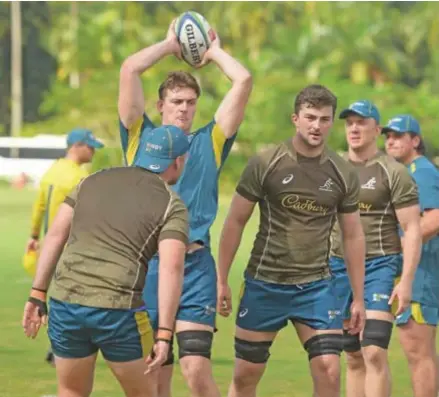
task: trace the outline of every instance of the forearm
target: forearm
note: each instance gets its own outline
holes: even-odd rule
[[[240,245],[242,235],[245,225],[233,220],[226,220],[223,229],[219,245],[218,268],[218,284],[227,284],[230,270],[237,251]]]
[[[365,261],[365,241],[363,232],[361,231],[355,236],[349,237],[344,239],[344,257],[348,275],[353,293],[354,300],[364,300]]]
[[[419,264],[421,254],[422,242],[421,229],[418,223],[413,223],[415,224],[409,226],[404,232],[404,237],[402,241],[403,247],[402,246],[403,256],[403,267],[402,272],[401,279],[412,281],[414,278],[418,264]]]
[[[439,234],[439,217],[437,213],[429,213],[427,212],[421,219],[421,224],[422,242],[425,243],[429,241],[432,238]]]
[[[184,270],[184,265],[182,260],[181,264],[169,263],[160,263],[159,274],[158,299],[159,315],[159,322],[158,326],[161,328],[173,329],[181,295],[182,289]]]
[[[233,83],[244,83],[251,82],[251,75],[249,71],[234,58],[220,47],[212,48],[212,53],[210,54],[210,58]]]
[[[48,290],[55,269],[64,247],[66,240],[63,236],[52,236],[48,234],[45,239],[43,247],[39,256],[36,272],[33,283],[33,287],[44,290]]]

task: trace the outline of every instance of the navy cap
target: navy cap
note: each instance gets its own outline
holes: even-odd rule
[[[400,134],[403,134],[409,132],[419,135],[421,135],[421,131],[419,123],[415,118],[410,115],[399,115],[394,117],[388,122],[386,126],[382,128],[382,133],[393,132]]]
[[[353,113],[365,118],[373,118],[379,125],[380,121],[380,116],[379,112],[377,108],[371,101],[367,100],[360,100],[353,103],[347,108],[342,111],[339,116],[340,119],[346,119],[349,115]]]
[[[104,144],[97,140],[94,136],[90,130],[86,129],[79,128],[73,130],[68,134],[67,139],[67,147],[77,143],[83,143],[91,147],[96,149],[104,147]]]
[[[183,130],[175,126],[165,125],[154,129],[148,132],[142,142],[136,159],[133,165],[147,169],[155,173],[161,173],[165,171],[177,157],[184,155],[189,149],[189,142],[188,137]]]

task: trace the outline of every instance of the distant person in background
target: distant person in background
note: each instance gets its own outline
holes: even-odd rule
[[[423,245],[420,262],[414,278],[411,305],[396,320],[399,332],[400,342],[407,357],[411,374],[414,397],[436,397],[438,390],[438,385],[436,353],[436,329],[439,318],[439,170],[424,156],[425,148],[421,135],[419,123],[411,115],[402,115],[392,118],[388,124],[382,131],[386,136],[386,152],[405,165],[417,184],[418,188],[421,211],[421,229]]]
[[[81,180],[88,176],[88,173],[81,165],[91,162],[96,150],[105,146],[95,138],[90,130],[84,129],[74,129],[67,135],[67,152],[65,157],[56,161],[43,176],[40,183],[38,194],[33,207],[31,231],[31,236],[26,246],[26,254],[38,251],[41,231],[43,225],[43,235],[45,235],[53,220],[57,212],[59,207],[66,197],[77,185]],[[50,364],[54,365],[54,358],[50,349],[46,356],[46,361]]]

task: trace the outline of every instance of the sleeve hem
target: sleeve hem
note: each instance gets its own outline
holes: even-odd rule
[[[394,208],[396,209],[400,209],[412,206],[417,205],[419,204],[419,200],[416,198],[417,199],[412,199],[408,201],[402,203],[394,204]]]
[[[257,202],[261,199],[258,197],[253,195],[245,190],[239,186],[236,188],[236,192],[243,197],[248,200],[252,202]]]

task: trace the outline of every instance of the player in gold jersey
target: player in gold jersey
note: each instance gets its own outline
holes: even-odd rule
[[[45,235],[55,216],[59,207],[64,201],[66,197],[77,185],[81,180],[88,176],[88,172],[80,165],[91,162],[96,150],[105,146],[95,138],[90,130],[77,128],[71,131],[67,137],[67,152],[65,157],[55,161],[42,178],[39,187],[38,194],[33,206],[31,225],[31,236],[26,246],[26,253],[38,251],[41,231],[43,226],[43,235]],[[46,357],[46,361],[51,364],[54,365],[53,354],[49,351]]]

